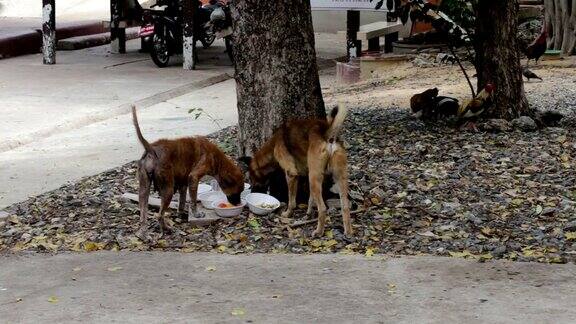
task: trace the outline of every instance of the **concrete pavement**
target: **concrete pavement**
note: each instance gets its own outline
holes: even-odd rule
[[[479,263],[460,259],[431,257],[414,257],[392,258],[332,255],[237,255],[162,253],[104,253],[47,255],[38,254],[0,257],[0,323],[73,323],[81,321],[87,323],[370,323],[572,323],[576,315],[576,266],[502,262]]]
[[[153,64],[148,55],[137,52],[139,40],[129,42],[131,51],[125,55],[110,55],[107,46],[68,52],[57,52],[57,65],[49,66],[43,65],[40,55],[29,55],[0,61],[0,95],[3,99],[3,117],[0,121],[0,152],[15,148],[58,133],[83,126],[127,112],[126,105],[149,98],[176,88],[213,77],[232,73],[231,63],[225,57],[223,43],[200,53],[200,58],[205,60],[195,71],[184,71],[175,57],[175,66],[160,70]]]

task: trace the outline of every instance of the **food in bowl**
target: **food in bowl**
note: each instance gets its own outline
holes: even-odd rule
[[[199,194],[198,195],[198,199],[201,203],[204,208],[207,209],[213,209],[213,202],[218,200],[219,201],[225,199],[226,197],[224,193],[220,191],[208,191],[210,192],[206,192]]]
[[[222,202],[217,205],[218,208],[232,208],[237,206],[234,206],[234,205],[230,203]]]
[[[248,205],[250,210],[253,214],[260,215],[265,215],[269,214],[275,210],[280,207],[280,203],[277,199],[272,196],[266,194],[258,193],[252,193],[246,196],[246,201]]]
[[[271,209],[271,210],[275,209],[279,207],[279,205],[270,203],[264,203],[257,205],[257,207],[265,209]]]
[[[216,214],[221,217],[234,217],[240,215],[246,203],[244,201],[239,205],[235,206],[227,201],[226,198],[216,201],[213,202],[213,208]]]

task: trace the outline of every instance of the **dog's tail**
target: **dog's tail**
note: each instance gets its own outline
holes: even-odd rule
[[[134,126],[136,130],[137,136],[140,142],[143,146],[148,154],[150,154],[155,157],[156,157],[156,153],[153,149],[150,143],[144,138],[139,125],[137,116],[136,112],[136,108],[135,105],[132,105],[132,117]]]
[[[335,140],[341,130],[346,117],[348,112],[347,107],[343,103],[339,103],[337,107],[333,108],[329,115],[327,119],[329,124],[329,127],[326,133],[326,138],[330,141]]]

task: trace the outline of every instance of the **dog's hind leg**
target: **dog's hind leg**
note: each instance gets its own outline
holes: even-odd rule
[[[350,210],[350,205],[348,195],[348,181],[347,162],[347,158],[346,154],[344,150],[339,149],[335,151],[334,155],[330,158],[330,165],[335,183],[338,185],[341,205],[344,233],[347,236],[351,236],[353,233],[351,221]]]
[[[318,210],[318,222],[316,230],[313,232],[312,236],[317,237],[321,237],[324,233],[326,222],[326,213],[327,209],[323,199],[322,193],[323,173],[321,172],[313,172],[311,171],[309,176],[310,188],[310,194],[313,198],[316,203]]]
[[[299,176],[290,174],[287,171],[286,176],[286,177],[288,188],[288,204],[287,209],[280,215],[285,218],[288,217],[292,216],[293,211],[296,207],[296,198],[298,183],[298,177]]]
[[[148,204],[151,186],[151,179],[144,168],[140,164],[138,169],[139,185],[139,199],[140,221],[140,228],[139,233],[146,231],[148,226]]]
[[[314,203],[314,199],[311,193],[309,196],[308,205],[308,207],[306,213],[309,217],[310,216],[313,214]]]
[[[160,193],[161,203],[160,210],[158,216],[161,229],[163,233],[171,231],[171,226],[166,218],[165,214],[170,207],[170,203],[172,202],[172,198],[174,193],[174,184],[169,177],[163,177],[164,179],[168,178],[169,180],[162,183],[160,187]]]

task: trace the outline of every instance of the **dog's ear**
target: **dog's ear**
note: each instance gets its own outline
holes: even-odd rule
[[[253,158],[248,156],[244,156],[239,158],[238,159],[239,162],[248,166],[250,165],[252,159]]]
[[[249,169],[250,164],[252,159],[252,157],[245,156],[243,157],[238,158],[239,165],[243,172],[243,173],[247,173]]]

